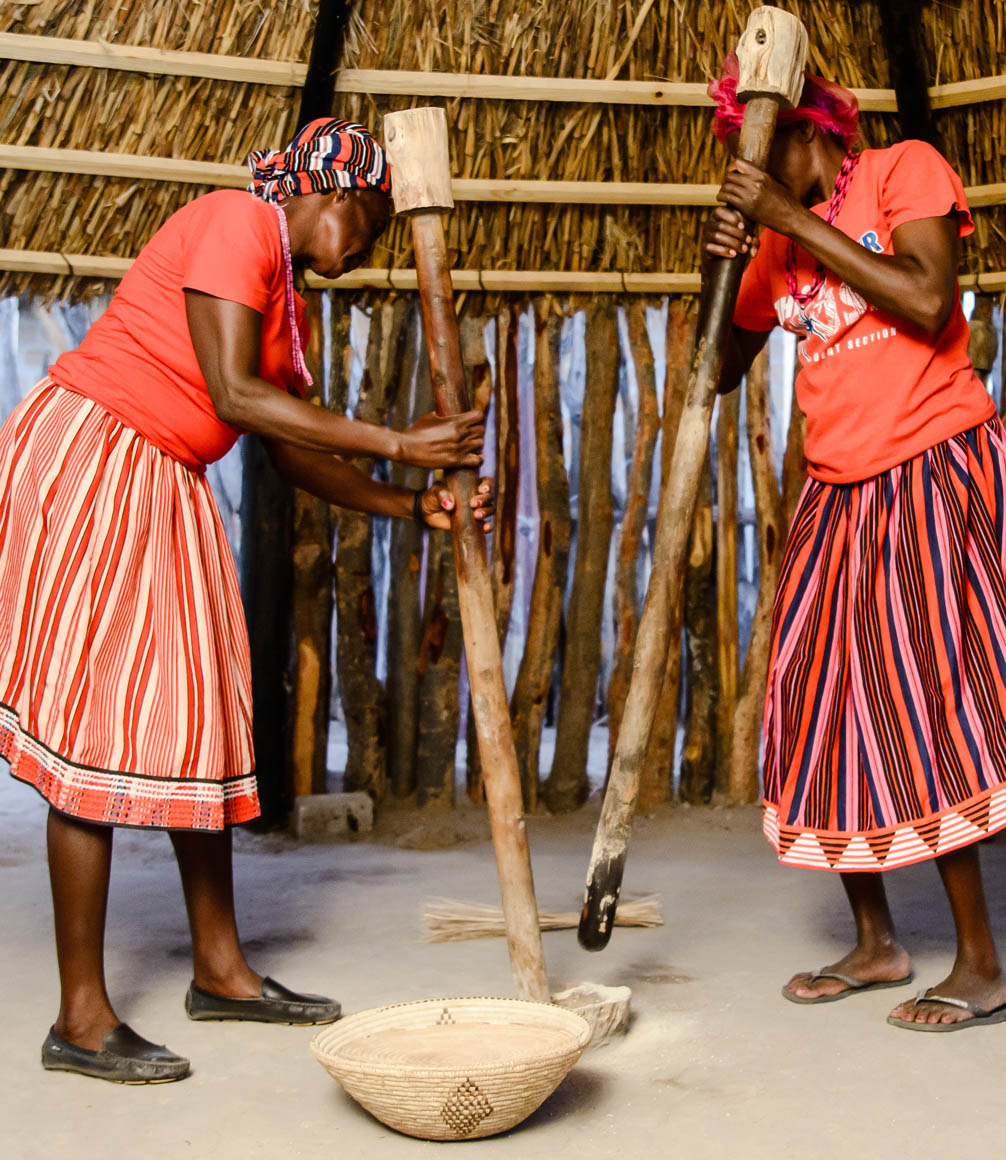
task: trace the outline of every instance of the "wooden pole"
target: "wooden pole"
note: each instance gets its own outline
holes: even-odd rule
[[[460,667],[463,644],[459,607],[458,583],[453,565],[450,533],[432,528],[428,534],[423,633],[417,664],[419,683],[419,706],[415,756],[417,805],[423,808],[451,808],[455,803],[455,758],[460,719],[459,690]]]
[[[601,950],[609,941],[618,900],[640,776],[665,669],[672,600],[680,579],[707,447],[711,413],[722,370],[743,263],[725,259],[710,263],[711,274],[704,300],[705,312],[674,452],[674,468],[664,492],[658,519],[653,570],[639,629],[633,671],[620,734],[591,859],[579,932],[581,946]],[[762,168],[766,164],[780,105],[796,106],[802,89],[808,37],[798,18],[775,8],[761,7],[752,13],[738,49],[740,68],[738,98],[747,102],[737,156]]]
[[[642,766],[636,810],[645,813],[673,796],[673,788],[681,679],[683,598],[680,584],[671,594],[671,620],[668,635],[666,661],[653,724]],[[661,469],[661,495],[665,492],[673,466],[673,452],[688,382],[690,359],[695,343],[697,313],[695,300],[673,298],[669,301],[666,334],[667,361],[662,422]]]
[[[550,1001],[521,795],[520,776],[513,743],[484,540],[468,505],[478,481],[475,470],[451,471],[447,480],[455,501],[452,532],[463,632],[513,979],[519,997],[544,1002]],[[442,108],[420,108],[386,115],[384,125],[391,166],[396,210],[410,213],[421,300],[437,412],[444,415],[465,411],[468,402],[443,224],[441,214],[452,207],[446,119]]]
[[[983,382],[987,382],[998,353],[998,333],[994,323],[994,311],[997,300],[995,295],[977,293],[975,297],[974,307],[969,321],[970,335],[968,353],[976,372]]]
[[[372,520],[368,514],[340,508],[335,561],[337,618],[337,667],[341,699],[346,722],[348,751],[344,782],[346,790],[364,791],[380,802],[387,788],[386,724],[386,692],[376,676],[378,623],[372,573]],[[400,297],[394,301],[378,301],[373,304],[365,366],[354,414],[357,421],[384,424],[398,380],[404,351],[406,301]],[[355,465],[366,474],[372,473],[373,461],[360,458]]]
[[[804,450],[804,444],[806,429],[806,418],[799,406],[794,389],[791,407],[791,413],[782,470],[782,532],[784,537],[788,532],[807,478],[807,465]],[[794,388],[796,372],[794,376]]]
[[[618,546],[614,604],[615,656],[608,689],[609,752],[613,755],[631,672],[632,657],[639,617],[639,556],[649,508],[654,449],[660,426],[652,349],[646,324],[647,304],[640,298],[627,306],[628,337],[637,379],[639,398],[632,461],[627,487],[627,493]]]
[[[525,808],[532,812],[537,806],[539,790],[539,750],[559,634],[571,536],[568,481],[563,457],[563,432],[559,384],[559,346],[563,319],[550,298],[535,300],[535,427],[539,528],[536,564],[527,625],[527,638],[511,700],[510,710],[518,762],[522,771]]]
[[[486,355],[484,337],[485,318],[461,320],[462,353],[470,386],[469,393],[475,406],[487,409],[491,396],[495,399],[496,441],[495,481],[496,515],[493,532],[491,570],[492,588],[500,647],[504,649],[513,598],[520,454],[519,447],[518,382],[516,333],[518,322],[517,312],[505,306],[496,321],[497,349],[497,372],[494,384]],[[482,804],[485,799],[474,712],[470,708],[467,727],[467,793],[473,803]]]
[[[292,609],[294,632],[292,763],[293,794],[300,796],[326,792],[327,740],[331,690],[330,639],[333,602],[332,553],[334,525],[331,505],[299,489],[294,498]],[[307,396],[317,406],[323,405],[322,328],[321,291],[308,291],[305,296],[306,314],[311,328],[310,343],[305,354],[314,383]]]
[[[729,756],[729,800],[736,805],[757,801],[759,790],[759,761],[762,720],[771,638],[772,613],[784,540],[782,501],[772,454],[768,350],[763,350],[752,365],[745,385],[749,451],[754,487],[759,555],[759,589],[749,642],[740,681]]]
[[[877,0],[881,23],[882,34],[893,84],[902,138],[920,139],[935,145],[936,139],[929,101],[929,94],[924,63],[927,55],[923,50],[921,8],[927,0]]]
[[[392,520],[390,532],[389,561],[390,574],[387,607],[387,767],[391,791],[397,797],[406,797],[416,789],[415,766],[419,708],[418,658],[423,634],[423,621],[420,610],[420,581],[425,533],[413,520]],[[410,306],[406,325],[406,350],[401,379],[390,420],[393,427],[400,430],[433,408],[427,358],[420,346],[422,341],[418,302]],[[390,465],[390,483],[414,489],[425,487],[429,477],[428,470],[396,463]]]
[[[590,729],[595,715],[601,658],[601,630],[613,519],[613,504],[611,488],[612,428],[618,385],[620,354],[615,300],[598,298],[588,305],[586,332],[586,381],[581,423],[575,564],[568,606],[566,647],[563,663],[554,760],[543,794],[551,812],[566,812],[583,804],[588,794],[587,765]]]
[[[726,790],[726,756],[729,752],[734,712],[737,697],[739,657],[737,559],[738,486],[738,424],[740,391],[734,391],[721,397],[717,433],[717,478],[716,565],[718,676],[716,790]]]
[[[681,800],[694,806],[711,802],[717,779],[717,727],[718,671],[716,567],[713,513],[713,486],[711,460],[707,453],[700,480],[699,492],[694,512],[685,567],[684,606],[686,677],[685,734],[682,753],[679,792]]]

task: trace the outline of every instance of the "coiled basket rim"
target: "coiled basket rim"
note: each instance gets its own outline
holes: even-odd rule
[[[481,1064],[476,1069],[481,1076],[512,1075],[523,1068],[536,1068],[574,1056],[578,1057],[588,1046],[593,1033],[590,1023],[578,1012],[549,1003],[485,995],[480,996],[460,996],[415,1000],[385,1005],[349,1015],[318,1033],[310,1043],[311,1051],[320,1063],[333,1065],[341,1069],[376,1075],[401,1075],[406,1073],[418,1077],[447,1077],[459,1073],[458,1065],[449,1064],[441,1066],[411,1065],[404,1061],[388,1062],[348,1059],[338,1054],[338,1048],[344,1043],[355,1041],[365,1035],[367,1024],[384,1018],[392,1012],[451,1006],[477,1010],[479,1004],[491,1004],[497,1011],[507,1010],[546,1013],[553,1023],[565,1025],[570,1031],[576,1030],[576,1037],[563,1047],[534,1056]]]

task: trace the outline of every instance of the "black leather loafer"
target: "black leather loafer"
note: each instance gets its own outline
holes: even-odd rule
[[[190,1072],[190,1061],[172,1052],[162,1045],[153,1044],[137,1034],[126,1023],[121,1023],[104,1038],[101,1050],[89,1050],[68,1042],[51,1029],[42,1046],[41,1061],[45,1069],[71,1072],[124,1084],[146,1084],[171,1082],[185,1078]]]
[[[268,977],[263,979],[259,996],[252,998],[235,998],[216,995],[191,983],[185,999],[185,1007],[190,1019],[211,1021],[232,1020],[301,1025],[325,1024],[335,1022],[341,1015],[340,1003],[325,997],[294,992]]]

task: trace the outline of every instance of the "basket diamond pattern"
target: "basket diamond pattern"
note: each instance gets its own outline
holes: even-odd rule
[[[444,1121],[457,1136],[462,1137],[470,1135],[486,1117],[492,1114],[493,1107],[487,1096],[483,1092],[470,1078],[466,1078],[446,1100],[441,1110],[441,1115]]]

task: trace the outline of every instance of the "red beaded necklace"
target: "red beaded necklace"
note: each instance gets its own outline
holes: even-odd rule
[[[796,242],[791,239],[788,244],[786,256],[786,281],[790,294],[800,307],[804,306],[816,296],[825,280],[827,273],[822,264],[818,263],[811,286],[803,292],[798,290],[796,271]],[[833,224],[841,209],[861,154],[857,151],[850,151],[844,159],[839,171],[826,215],[824,220],[829,224]]]

